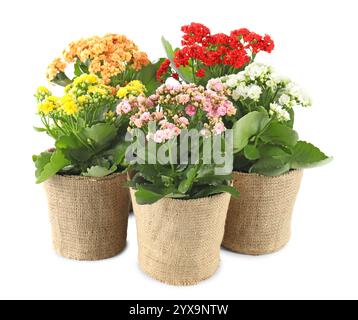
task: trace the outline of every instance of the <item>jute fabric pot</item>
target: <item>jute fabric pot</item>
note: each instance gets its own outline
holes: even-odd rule
[[[231,200],[227,220],[223,246],[228,249],[235,252],[251,255],[262,255],[272,253],[280,250],[289,242],[291,235],[291,223],[293,210],[300,186],[303,174],[303,171],[296,170],[277,177],[268,177],[255,174],[234,173],[234,185],[241,194],[240,198]]]
[[[128,220],[129,194],[127,189],[123,187],[128,177],[124,174],[114,174],[104,178],[91,178],[75,176],[56,176],[48,180],[45,184],[45,189],[47,194],[54,247],[57,253],[69,259],[94,261],[109,258],[118,254],[125,248],[126,244]]]
[[[218,269],[220,262],[220,248],[223,238],[227,211],[231,196],[225,193],[217,196],[194,200],[183,200],[163,199],[152,205],[141,206],[136,203],[133,189],[131,191],[137,227],[139,250],[139,263],[142,270],[151,277],[167,284],[181,286],[194,285],[211,277]]]

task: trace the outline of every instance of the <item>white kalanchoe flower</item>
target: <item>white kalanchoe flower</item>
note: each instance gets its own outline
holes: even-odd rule
[[[272,80],[268,80],[267,82],[266,80],[266,84],[269,88],[273,88],[272,89],[277,87],[277,83],[276,82]]]
[[[262,93],[262,88],[256,85],[250,85],[248,89],[248,97],[253,100],[255,101],[259,101]]]
[[[312,105],[312,101],[308,94],[306,92],[302,92],[302,100],[299,102],[302,103],[303,107],[311,107]]]
[[[302,99],[303,94],[301,88],[296,84],[292,82],[291,82],[287,84],[286,89],[289,94],[293,97],[299,100],[303,100]]]
[[[246,99],[248,96],[248,87],[245,86],[245,84],[241,84],[233,91],[232,95],[233,99],[237,101],[238,100],[241,98]]]
[[[271,81],[272,80],[276,85],[282,84],[286,84],[290,83],[290,80],[280,75],[275,72],[272,72],[269,77]]]
[[[237,75],[233,75],[229,77],[226,82],[226,86],[228,86],[230,88],[234,88],[238,85],[238,81],[239,82],[237,77],[235,76]]]
[[[272,103],[270,106],[270,112],[269,112],[271,116],[275,116],[279,122],[286,122],[291,120],[290,115],[287,110],[284,109],[283,106],[280,105],[276,103]]]
[[[289,95],[285,94],[282,94],[280,98],[279,99],[279,104],[284,106],[288,106],[286,107],[290,106],[291,99]]]
[[[239,72],[236,76],[237,78],[238,83],[239,82],[244,82],[246,80],[246,76],[244,71]]]
[[[260,78],[264,76],[269,72],[269,68],[265,65],[257,63],[252,63],[254,64],[249,65],[245,70],[246,75],[253,81]]]

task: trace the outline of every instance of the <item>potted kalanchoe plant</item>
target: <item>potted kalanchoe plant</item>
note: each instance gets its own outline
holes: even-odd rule
[[[207,88],[229,97],[237,109],[237,113],[233,116],[225,119],[227,127],[233,127],[234,135],[234,185],[241,193],[240,199],[233,199],[230,206],[223,245],[228,249],[241,253],[256,255],[271,253],[277,251],[287,244],[290,238],[292,212],[299,189],[304,169],[322,165],[332,160],[316,147],[307,142],[299,140],[298,132],[294,131],[295,110],[311,106],[311,99],[301,90],[298,85],[287,79],[277,75],[271,67],[263,64],[255,63],[250,65],[243,71],[236,74],[210,80]]]
[[[122,85],[130,95],[140,95],[146,91],[143,84],[134,78],[148,80],[149,87],[157,85],[151,74],[155,74],[155,66],[150,63],[145,53],[139,51],[135,44],[123,36],[109,35],[102,38],[95,37],[71,43],[64,53],[64,58],[58,58],[49,67],[47,73],[48,80],[65,87],[63,96],[54,96],[48,88],[40,87],[36,94],[38,105],[38,114],[43,126],[37,130],[46,133],[55,140],[55,148],[33,157],[36,167],[36,175],[38,184],[44,182],[48,198],[55,250],[64,257],[80,260],[97,260],[111,257],[122,251],[126,243],[129,201],[129,193],[125,187],[127,176],[122,172],[126,169],[125,154],[127,146],[124,139],[128,125],[128,119],[118,117],[115,111],[119,101],[124,97]],[[75,77],[70,79],[65,72],[70,63],[74,64]]]
[[[123,100],[117,108],[117,114],[129,117],[132,136],[135,137],[133,145],[129,149],[132,155],[131,168],[135,173],[130,183],[137,224],[139,249],[139,263],[144,272],[157,280],[174,285],[192,285],[211,277],[216,271],[219,265],[221,244],[223,236],[227,211],[232,194],[239,195],[231,185],[232,177],[232,165],[226,171],[221,164],[204,161],[204,143],[211,147],[211,136],[216,137],[219,142],[218,153],[222,155],[226,152],[222,142],[225,128],[222,118],[227,115],[234,115],[236,110],[231,102],[225,96],[192,84],[181,84],[173,80],[158,89],[154,95],[147,97],[143,95]],[[216,169],[224,169],[218,173]]]

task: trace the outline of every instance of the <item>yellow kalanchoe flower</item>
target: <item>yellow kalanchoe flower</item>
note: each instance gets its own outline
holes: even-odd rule
[[[120,88],[117,93],[117,97],[121,99],[123,99],[130,96],[138,96],[145,93],[146,91],[146,89],[142,82],[137,80],[134,80],[127,84],[127,86]]]
[[[39,104],[38,107],[38,112],[46,115],[50,114],[55,108],[54,104],[48,101],[46,101],[44,102]]]
[[[47,88],[43,86],[41,86],[37,88],[37,92],[36,92],[37,94],[46,95],[52,95],[51,91]]]
[[[54,111],[60,107],[60,100],[58,97],[52,96],[48,96],[43,102],[38,105],[38,112],[47,115]],[[50,93],[49,90],[48,92]]]
[[[103,96],[108,94],[108,91],[105,89],[101,87],[95,86],[91,86],[89,87],[87,92],[91,94],[92,92],[92,94],[96,94],[96,93]]]
[[[91,85],[97,84],[101,81],[99,79],[96,75],[90,74],[84,74],[74,80],[73,84],[75,85],[73,86],[77,86],[81,84],[93,84]]]
[[[128,95],[128,91],[127,88],[123,87],[119,89],[117,93],[117,97],[121,99],[123,99]]]
[[[66,94],[62,99],[62,108],[66,115],[73,115],[77,113],[78,113],[79,109],[75,101],[73,96],[69,94]]]
[[[89,101],[89,97],[83,95],[83,96],[78,97],[77,101],[81,104],[85,104]]]
[[[39,86],[36,91],[35,96],[38,102],[44,102],[44,100],[48,97],[52,95],[51,91],[47,88],[43,86]]]

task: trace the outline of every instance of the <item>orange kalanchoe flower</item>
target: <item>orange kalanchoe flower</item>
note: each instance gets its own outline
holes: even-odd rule
[[[54,79],[59,72],[64,72],[66,68],[67,64],[60,58],[57,58],[48,66],[46,74],[47,80],[48,78],[51,82]]]
[[[140,51],[138,47],[130,40],[122,35],[108,34],[103,37],[94,36],[94,37],[82,39],[71,43],[63,53],[63,57],[67,64],[75,62],[79,59],[82,63],[89,63],[89,72],[100,75],[106,84],[110,83],[112,77],[120,74],[128,68],[131,68],[138,71],[150,62],[146,53]],[[55,72],[56,68],[51,67],[50,72],[48,72],[48,78],[50,81],[54,79],[57,74]]]

